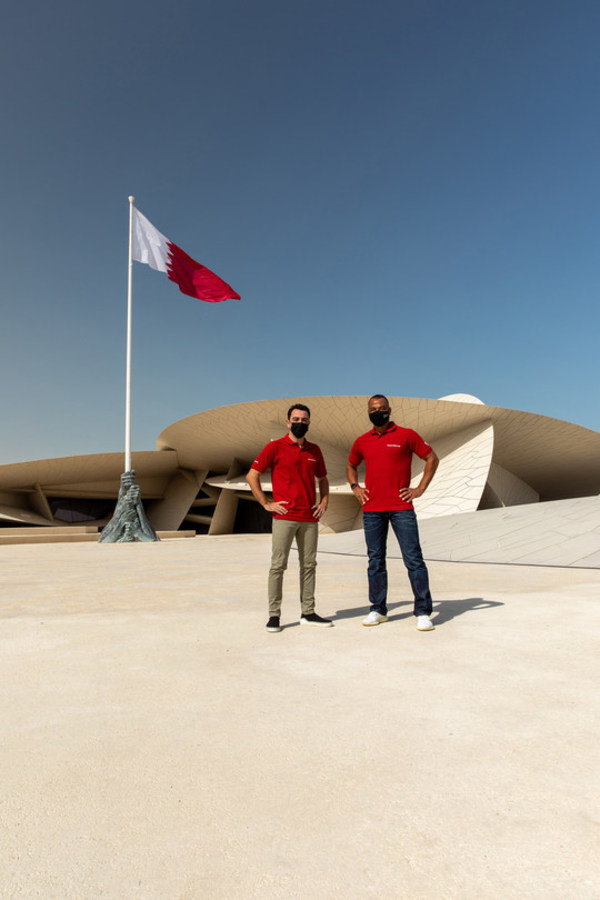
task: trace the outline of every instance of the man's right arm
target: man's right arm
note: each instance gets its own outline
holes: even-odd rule
[[[286,507],[289,501],[282,501],[276,502],[268,500],[260,484],[260,474],[257,469],[251,468],[246,475],[246,479],[250,487],[255,498],[265,510],[281,515],[285,515],[287,511]]]
[[[362,505],[369,500],[369,493],[367,489],[361,487],[358,483],[358,473],[357,468],[348,462],[346,466],[346,473],[349,485],[355,485],[352,489],[353,494]]]

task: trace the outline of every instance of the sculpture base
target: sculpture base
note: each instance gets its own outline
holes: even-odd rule
[[[159,539],[154,529],[148,520],[141,499],[140,488],[135,483],[135,470],[131,470],[122,474],[119,495],[113,516],[108,524],[103,530],[99,538],[99,542],[113,543],[120,542],[141,542],[158,541]]]

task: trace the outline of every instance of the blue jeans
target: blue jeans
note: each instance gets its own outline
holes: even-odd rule
[[[414,596],[414,616],[430,615],[432,611],[432,600],[429,588],[428,572],[424,562],[420,545],[416,515],[413,510],[399,510],[401,511],[363,512],[363,523],[369,561],[368,569],[369,597],[371,609],[383,615],[387,615],[387,602],[388,582],[386,560],[387,537],[390,523],[398,540]]]

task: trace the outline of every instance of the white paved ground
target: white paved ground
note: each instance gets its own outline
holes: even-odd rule
[[[491,898],[598,898],[598,728],[597,653],[600,616],[600,571],[437,562],[430,565],[437,629],[429,634],[415,631],[402,563],[391,561],[392,614],[387,625],[366,629],[360,623],[365,611],[365,559],[322,554],[319,569],[319,612],[336,616],[334,629],[299,627],[295,559],[290,567],[282,633],[266,634],[264,588],[269,552],[269,536],[229,536],[133,545],[78,544],[4,547],[0,555],[1,693],[0,897],[5,898],[152,900],[311,898]]]

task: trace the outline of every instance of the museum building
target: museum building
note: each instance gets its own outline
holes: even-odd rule
[[[361,528],[361,511],[346,481],[345,466],[354,438],[369,429],[365,396],[324,396],[320,397],[274,399],[230,405],[201,412],[172,423],[157,437],[157,450],[136,452],[131,456],[147,515],[157,532],[183,530],[210,535],[269,531],[271,518],[254,499],[243,477],[263,445],[286,434],[286,412],[295,399],[311,408],[310,440],[320,445],[326,461],[331,488],[329,509],[320,524],[322,533],[347,532]],[[394,422],[417,431],[433,447],[440,459],[439,471],[425,494],[415,504],[420,520],[600,494],[600,434],[577,425],[536,414],[490,406],[467,394],[457,394],[439,399],[389,397]],[[100,529],[110,520],[117,499],[123,466],[123,453],[101,453],[0,465],[0,528],[88,526]],[[415,456],[413,464],[413,484],[419,481],[423,463]],[[268,471],[261,480],[268,493],[270,485]]]

